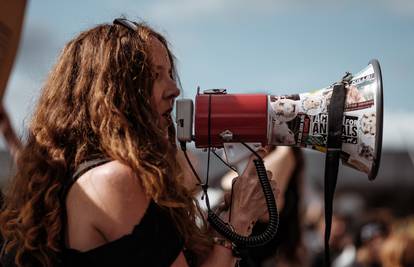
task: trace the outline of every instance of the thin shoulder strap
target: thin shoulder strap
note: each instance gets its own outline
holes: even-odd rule
[[[89,170],[93,168],[106,163],[110,161],[110,159],[108,158],[98,158],[96,159],[90,160],[82,163],[80,164],[75,172],[72,176],[71,180],[74,182],[81,176]]]
[[[64,204],[66,197],[66,196],[69,191],[69,190],[74,183],[75,183],[78,178],[88,171],[93,168],[111,161],[111,159],[107,158],[98,158],[90,160],[84,162],[79,165],[75,171],[72,176],[65,184],[63,188],[63,193],[62,191],[61,197]]]
[[[66,220],[67,216],[66,211],[66,197],[71,187],[76,181],[79,177],[80,177],[85,173],[93,168],[111,161],[111,159],[109,158],[104,158],[99,158],[94,159],[81,163],[71,177],[64,186],[63,189],[61,196],[62,213],[61,216],[62,222],[62,226],[60,238],[60,243],[62,247],[62,250],[65,246],[65,235],[64,237],[66,226]]]

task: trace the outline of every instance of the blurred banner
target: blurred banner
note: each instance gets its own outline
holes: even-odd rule
[[[13,64],[16,54],[20,38],[20,37],[26,4],[26,0],[19,0],[7,1],[3,0],[1,4],[0,13],[0,103],[2,100],[4,95],[8,80]]]

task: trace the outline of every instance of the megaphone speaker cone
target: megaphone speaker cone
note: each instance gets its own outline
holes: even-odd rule
[[[334,85],[325,88],[304,93],[290,95],[236,94],[226,94],[224,90],[217,93],[200,94],[196,96],[195,111],[195,147],[222,147],[224,143],[239,142],[257,142],[263,145],[296,146],[314,149],[326,153],[328,130],[328,108],[330,104]],[[341,156],[343,163],[353,168],[366,173],[371,180],[375,179],[378,171],[381,155],[383,119],[383,97],[382,78],[380,66],[377,60],[371,60],[367,67],[345,82],[346,94],[344,113],[342,124],[342,149]]]

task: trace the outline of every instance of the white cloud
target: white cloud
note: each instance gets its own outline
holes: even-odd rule
[[[410,17],[414,16],[414,1],[410,0],[382,0],[381,3],[384,7],[390,10],[396,14],[396,15],[403,16],[410,16]]]

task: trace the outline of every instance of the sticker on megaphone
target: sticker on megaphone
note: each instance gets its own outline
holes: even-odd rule
[[[268,95],[270,126],[268,130],[268,140],[269,144],[278,145],[288,145],[312,148],[326,153],[326,148],[328,133],[328,109],[332,95],[333,85],[310,93],[280,96]],[[343,162],[357,169],[366,173],[370,173],[375,158],[377,119],[377,107],[378,103],[377,94],[379,86],[373,65],[369,66],[356,75],[346,87],[347,91],[343,121],[342,132],[342,154]]]
[[[227,94],[226,90],[220,89],[208,90],[202,94],[198,93],[195,99],[194,136],[192,131],[193,113],[192,100],[177,100],[177,137],[180,142],[188,142],[194,139],[196,148],[216,147],[221,148],[227,143],[259,143],[263,146],[270,144],[274,145],[295,146],[304,147],[326,152],[328,133],[328,108],[330,104],[333,90],[333,85],[322,89],[306,93],[280,96],[260,94]],[[377,60],[372,60],[369,65],[346,83],[346,95],[342,128],[342,147],[341,154],[343,163],[366,173],[371,180],[376,177],[380,161],[382,142],[383,103],[382,90],[382,80],[380,67]]]

